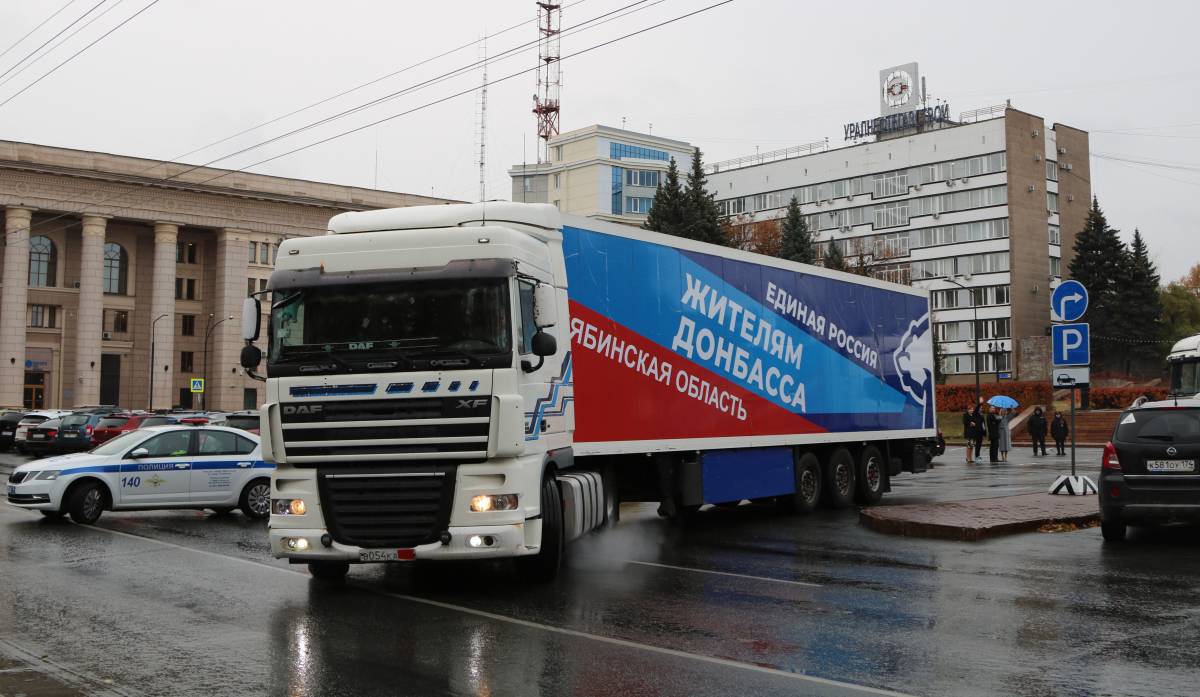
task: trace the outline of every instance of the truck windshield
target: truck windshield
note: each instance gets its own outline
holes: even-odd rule
[[[1200,360],[1174,362],[1170,367],[1171,372],[1170,389],[1171,394],[1182,396],[1200,394]]]
[[[511,355],[511,323],[509,317],[508,279],[490,279],[415,281],[380,284],[340,285],[276,291],[272,304],[269,360],[271,364],[318,361],[327,357],[344,369],[360,358],[378,364],[391,360],[406,362],[402,367],[409,367],[415,357],[447,356],[483,366],[486,358]]]

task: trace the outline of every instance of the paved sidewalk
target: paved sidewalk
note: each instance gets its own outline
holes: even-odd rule
[[[927,537],[967,541],[975,541],[1001,535],[1033,531],[1049,526],[1093,526],[1099,521],[1097,496],[1053,496],[1046,492],[961,501],[864,508],[860,513],[860,523],[875,531],[906,536]]]

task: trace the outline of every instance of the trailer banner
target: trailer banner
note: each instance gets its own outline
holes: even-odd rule
[[[726,437],[743,435],[922,429],[933,427],[932,352],[928,300],[910,292],[726,257],[678,249],[669,245],[567,226],[564,232],[576,391],[577,437],[580,441]]]

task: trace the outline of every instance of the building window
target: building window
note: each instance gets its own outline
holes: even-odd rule
[[[555,189],[560,188],[561,184],[560,173],[555,173],[553,176],[553,185]]]
[[[1047,210],[1052,213],[1059,213],[1059,198],[1057,193],[1053,192],[1046,192],[1046,198]]]
[[[28,280],[30,286],[45,287],[54,287],[56,283],[56,274],[57,258],[56,245],[47,237],[38,235],[31,238],[29,242],[30,247]]]
[[[265,265],[269,264],[271,256],[270,253],[271,243],[264,242],[259,245],[259,262]]]
[[[104,294],[127,295],[128,256],[123,247],[115,243],[106,243],[104,249],[103,274]]]
[[[553,157],[554,161],[561,161],[563,157],[563,150],[561,145],[557,145],[552,148],[553,153]]]
[[[875,198],[900,195],[908,193],[908,170],[898,171],[874,175],[873,180],[873,194]]]
[[[194,353],[190,351],[183,351],[180,355],[180,368],[181,372],[189,372],[194,370]]]
[[[177,245],[177,255],[176,259],[177,263],[182,263],[193,264],[197,263],[197,245],[193,243],[178,242]]]
[[[525,193],[529,193],[533,192],[534,188],[534,177],[523,177],[522,182],[523,186],[523,190]]]
[[[259,408],[257,388],[243,388],[243,410],[256,410]]]
[[[1049,243],[1055,245],[1061,245],[1061,236],[1060,227],[1057,225],[1048,225],[1048,233]]]
[[[195,336],[195,315],[181,315],[181,336]]]
[[[610,159],[636,159],[667,161],[671,158],[668,153],[660,150],[614,142],[610,144]]]
[[[270,263],[274,266],[277,262],[277,258],[280,245],[277,244],[272,245],[271,261]]]
[[[969,273],[973,274],[1003,272],[1009,270],[1009,252],[993,252],[957,257],[923,260],[912,262],[912,277],[917,280],[933,278],[940,278]]]
[[[252,296],[256,291],[256,279],[252,278],[247,278],[247,297]]]
[[[268,279],[258,279],[258,288],[260,292],[267,291]]]
[[[186,281],[186,288],[185,299],[191,300],[195,300],[197,296],[196,293],[196,279],[188,278]]]
[[[1058,162],[1051,160],[1045,160],[1046,178],[1047,180],[1056,182],[1059,180],[1058,173]]]
[[[35,304],[29,306],[28,321],[28,326],[32,328],[45,328],[50,329],[57,328],[57,324],[58,306]]]
[[[258,243],[255,241],[250,241],[248,244],[248,259],[250,263],[257,263]]]
[[[610,210],[613,215],[620,215],[623,211],[623,181],[624,183],[623,169],[618,167],[611,167],[611,205]]]
[[[1049,259],[1049,270],[1051,276],[1061,278],[1061,258],[1051,256]]]
[[[985,221],[978,221],[953,225],[939,226],[914,230],[914,247],[930,247],[972,241],[1007,238],[1009,234],[1009,221],[1005,218]]]
[[[652,188],[656,188],[659,183],[659,172],[654,170],[637,170],[627,169],[625,172],[625,184],[632,186],[636,186]]]
[[[654,199],[647,197],[625,197],[626,207],[625,213],[642,214],[647,214],[649,211]]]
[[[107,316],[104,324],[108,331],[119,334],[127,334],[129,330],[128,327],[129,315],[128,311],[122,310],[110,310],[106,312]]]
[[[909,220],[909,207],[907,201],[899,201],[901,202],[890,203],[875,207],[874,211],[875,217],[875,229],[907,225]]]

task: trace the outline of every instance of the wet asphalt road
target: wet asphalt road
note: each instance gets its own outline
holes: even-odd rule
[[[825,511],[801,519],[756,506],[712,511],[684,530],[655,518],[652,507],[626,507],[619,528],[574,544],[566,572],[550,587],[521,588],[504,565],[354,567],[346,587],[318,586],[299,568],[270,558],[263,524],[198,512],[106,513],[95,529],[43,520],[35,514],[0,505],[0,658],[32,657],[38,669],[96,695],[733,695],[865,695],[887,690],[923,695],[1194,695],[1200,672],[1200,532],[1195,527],[1135,532],[1131,544],[1104,547],[1097,528],[1056,534],[1032,533],[973,543],[890,537],[859,528],[854,511]],[[953,448],[930,473],[897,477],[885,504],[976,498],[1042,490],[1063,467],[1063,459],[1034,460],[1019,450],[1009,465],[967,467]],[[1081,453],[1082,472],[1094,472],[1098,451]],[[17,458],[0,455],[0,474],[6,474]],[[0,669],[0,694],[15,693]]]

